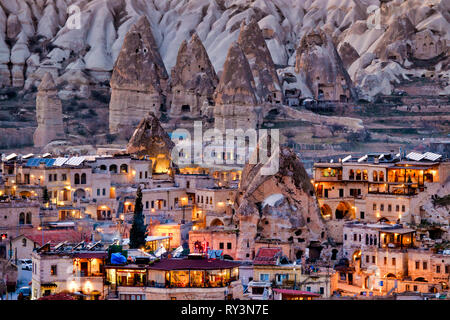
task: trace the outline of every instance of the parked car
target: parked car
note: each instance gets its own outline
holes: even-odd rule
[[[26,287],[22,287],[16,292],[20,295],[21,292],[23,296],[23,297],[25,300],[29,300],[31,296],[31,288],[28,286],[24,286]]]
[[[31,271],[32,269],[32,264],[30,263],[23,263],[22,266],[22,270],[26,270]]]

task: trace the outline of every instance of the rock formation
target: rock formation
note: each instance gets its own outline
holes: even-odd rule
[[[298,73],[303,73],[306,77],[306,82],[311,91],[316,99],[325,100],[335,100],[346,101],[351,98],[355,99],[356,96],[352,82],[336,49],[331,39],[322,29],[317,32],[312,31],[304,36],[301,41],[296,53],[295,70]]]
[[[167,173],[171,165],[172,158],[171,153],[172,150],[175,145],[167,133],[162,127],[158,119],[153,112],[142,119],[128,143],[127,148],[127,153],[133,154],[139,156],[148,156],[152,161],[153,173]]]
[[[43,147],[54,140],[61,139],[65,139],[65,135],[63,126],[62,111],[62,105],[57,93],[57,88],[53,79],[50,73],[46,73],[42,80],[41,84],[39,85],[36,100],[36,116],[38,125],[33,138],[35,147]]]
[[[327,233],[326,226],[321,216],[317,201],[314,195],[314,188],[300,160],[293,150],[282,147],[279,152],[274,152],[269,161],[275,160],[279,156],[279,169],[277,173],[272,175],[265,175],[262,170],[263,164],[247,164],[243,171],[238,193],[235,202],[236,213],[234,219],[239,225],[240,233],[238,239],[237,259],[248,260],[254,259],[255,242],[275,242],[279,244],[288,244],[291,249],[291,259],[300,258],[305,249],[311,246],[316,246],[327,241]]]
[[[248,24],[242,23],[239,36],[238,42],[244,53],[249,63],[255,81],[256,93],[262,101],[280,103],[283,101],[283,96],[277,72],[269,50],[267,46],[262,32],[258,25],[256,19],[252,19]]]
[[[255,94],[256,90],[254,80],[250,66],[244,53],[236,41],[229,49],[220,81],[215,93],[215,106],[214,110],[215,128],[220,130],[242,128],[242,129],[255,128],[262,123],[262,107],[258,106],[259,102]]]
[[[170,82],[171,88],[171,103],[170,116],[180,116],[197,117],[202,115],[202,107],[205,105],[213,105],[213,95],[219,81],[205,49],[197,33],[194,33],[189,42],[183,41],[179,49],[176,64],[172,69]]]
[[[122,48],[116,62],[110,82],[112,90],[110,105],[109,126],[110,132],[114,133],[127,127],[135,127],[138,122],[149,112],[153,112],[159,116],[161,107],[165,106],[165,92],[168,76],[151,31],[150,25],[146,17],[142,16],[139,20],[128,32],[125,37]]]

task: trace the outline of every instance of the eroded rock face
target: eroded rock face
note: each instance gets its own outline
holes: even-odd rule
[[[127,146],[127,153],[133,154],[139,156],[147,156],[152,159],[153,173],[166,173],[170,167],[171,161],[171,150],[175,145],[167,133],[162,127],[158,119],[154,113],[151,113],[143,118],[136,129]]]
[[[251,19],[248,24],[243,23],[241,26],[238,42],[244,53],[249,63],[255,83],[256,93],[261,100],[264,101],[278,103],[282,102],[283,97],[279,80],[275,66],[261,30],[258,25],[256,19]]]
[[[208,55],[198,35],[194,33],[189,42],[183,41],[178,51],[177,62],[171,72],[171,81],[170,79],[172,97],[171,108],[170,112],[171,116],[180,116],[197,117],[202,114],[202,107],[206,102],[209,106],[213,104],[213,95],[219,81]]]
[[[112,90],[110,105],[110,116],[109,120],[110,130],[112,133],[120,131],[124,127],[133,127],[149,112],[153,112],[159,116],[161,107],[165,105],[165,92],[168,75],[161,58],[151,31],[150,25],[146,17],[141,17],[126,35],[118,58],[116,62],[110,82]]]
[[[346,69],[355,61],[360,57],[358,53],[348,42],[344,42],[339,48],[338,52],[342,60],[344,68]]]
[[[302,39],[296,53],[295,72],[305,74],[307,86],[308,86],[316,99],[323,100],[337,100],[346,101],[349,99],[355,99],[356,97],[352,82],[336,49],[331,39],[322,29],[317,32],[313,31],[305,35]]]
[[[50,73],[46,73],[39,86],[36,101],[36,115],[38,126],[33,137],[35,147],[43,147],[54,140],[65,139],[65,135],[63,126],[62,111],[62,105],[57,93],[57,88],[53,79]]]
[[[298,156],[290,149],[282,147],[279,152],[279,171],[273,175],[264,175],[262,163],[254,164],[247,164],[243,171],[238,194],[235,203],[236,214],[234,218],[239,224],[240,232],[238,242],[237,259],[247,260],[251,259],[255,247],[255,242],[264,242],[276,240],[281,243],[291,243],[292,259],[298,252],[303,253],[311,243],[323,242],[327,241],[327,232],[325,223],[322,219],[314,193],[314,189],[306,172]],[[275,159],[278,153],[274,153],[271,159]]]
[[[259,102],[255,93],[256,91],[255,84],[250,66],[244,53],[236,41],[229,49],[220,81],[215,93],[215,106],[214,110],[215,128],[220,130],[242,128],[242,129],[251,128],[256,128],[262,121],[262,110],[258,106]]]

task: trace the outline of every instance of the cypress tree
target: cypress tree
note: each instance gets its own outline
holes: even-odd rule
[[[49,199],[50,201],[49,197],[48,190],[46,186],[44,186],[43,193],[43,203],[45,204],[49,203]]]
[[[145,239],[147,235],[146,231],[146,227],[147,227],[144,223],[143,207],[142,200],[142,194],[140,185],[137,190],[136,197],[134,212],[133,223],[130,232],[130,249],[136,249],[144,247],[146,242]]]

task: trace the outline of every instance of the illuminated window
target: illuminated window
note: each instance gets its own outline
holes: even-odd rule
[[[51,265],[51,267],[50,274],[53,275],[57,275],[57,265]]]

